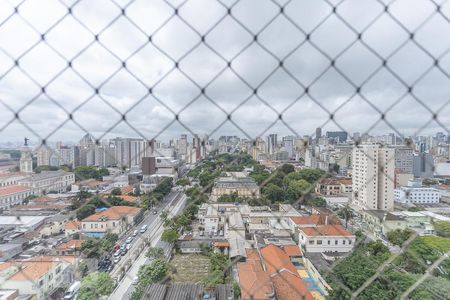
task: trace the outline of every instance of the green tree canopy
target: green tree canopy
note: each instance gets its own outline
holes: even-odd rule
[[[161,240],[164,241],[171,243],[173,243],[177,241],[179,237],[179,236],[178,232],[172,229],[165,229],[161,237]]]
[[[78,300],[94,300],[98,299],[102,296],[106,296],[111,294],[114,289],[114,282],[111,277],[108,273],[100,272],[95,272],[89,274],[83,278],[77,297]]]

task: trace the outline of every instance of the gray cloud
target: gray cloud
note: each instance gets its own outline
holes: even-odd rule
[[[338,5],[334,15],[331,5],[324,1],[229,1],[191,0],[179,7],[177,17],[172,6],[179,6],[181,1],[116,1],[82,1],[73,6],[71,16],[64,4],[71,6],[73,1],[26,1],[18,7],[19,14],[14,15],[14,4],[0,3],[0,130],[0,141],[19,140],[25,135],[38,139],[46,137],[56,129],[49,139],[76,140],[84,133],[76,123],[67,120],[65,110],[73,114],[74,120],[96,137],[137,136],[168,138],[190,130],[200,134],[244,134],[230,122],[217,129],[232,111],[232,120],[250,137],[274,131],[283,134],[312,134],[315,128],[326,124],[324,130],[341,129],[378,134],[393,131],[381,118],[374,106],[384,113],[387,121],[402,135],[423,134],[446,130],[450,126],[448,102],[450,98],[450,39],[450,3],[440,1],[442,15],[438,14],[432,1],[394,0],[386,13],[379,1],[347,0]],[[7,126],[16,113],[35,133],[30,132],[17,120]],[[290,129],[280,121],[275,122],[281,112]],[[122,117],[125,113],[128,124],[123,122],[111,129]],[[433,113],[438,113],[438,122],[429,122]],[[408,91],[406,86],[413,86],[412,94],[402,98]],[[361,86],[361,95],[354,96],[356,86]],[[123,7],[129,20],[120,15]],[[171,121],[178,114],[181,123]],[[357,33],[362,31],[361,40],[357,41]],[[414,32],[413,42],[407,31]],[[43,85],[47,95],[40,95]],[[39,40],[45,32],[45,42]],[[254,42],[254,34],[258,34],[258,41]],[[417,97],[431,112],[413,97]],[[16,59],[20,67],[13,67]],[[94,96],[96,87],[100,95]],[[285,7],[280,15],[280,5]],[[232,17],[226,13],[231,8]],[[336,66],[330,68],[332,59]],[[306,87],[310,95],[304,95]],[[386,58],[386,67],[381,66]],[[177,70],[174,61],[179,61]]]

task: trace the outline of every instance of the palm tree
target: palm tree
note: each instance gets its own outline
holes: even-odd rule
[[[354,214],[351,208],[347,205],[346,205],[338,211],[338,215],[342,218],[345,219],[345,226],[347,229],[348,223],[348,221],[354,217]]]

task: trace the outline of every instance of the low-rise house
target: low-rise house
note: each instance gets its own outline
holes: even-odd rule
[[[351,179],[343,178],[327,178],[319,181],[316,186],[316,192],[320,194],[325,196],[336,195],[347,194],[352,193],[352,181]]]
[[[75,268],[75,261],[74,257],[62,256],[40,256],[25,260],[19,260],[11,261],[0,264],[0,288],[5,289],[18,290],[19,295],[34,295],[36,300],[51,299],[57,290],[66,285],[74,280]]]
[[[341,225],[322,225],[320,226],[299,228],[299,243],[306,252],[318,253],[329,252],[333,252],[346,253],[352,251],[354,247],[356,238],[353,234],[348,231]]]
[[[64,255],[62,256],[68,255],[72,255],[77,256],[81,254],[81,246],[84,240],[77,239],[73,239],[59,244],[54,248],[54,252],[58,255]]]
[[[68,221],[64,226],[64,230],[66,237],[68,237],[81,232],[81,222],[75,219],[75,220]]]
[[[361,213],[362,226],[367,230],[371,232],[375,237],[382,237],[387,235],[387,232],[398,229],[402,230],[408,227],[407,222],[403,216],[399,216],[382,210],[362,210]]]
[[[276,299],[281,300],[299,299],[308,300],[312,300],[314,299],[311,293],[308,289],[304,281],[300,277],[288,254],[283,249],[272,244],[271,244],[259,250],[266,270],[269,275],[274,287]]]
[[[113,233],[120,234],[141,220],[143,216],[143,211],[141,208],[126,206],[114,206],[89,216],[81,221],[81,230],[82,234],[91,237],[101,237],[107,233]]]
[[[47,220],[46,221],[44,225],[40,228],[39,232],[41,237],[47,237],[60,234],[64,232],[64,227],[65,225],[68,221],[68,217],[65,215],[60,215],[60,214],[52,217]]]

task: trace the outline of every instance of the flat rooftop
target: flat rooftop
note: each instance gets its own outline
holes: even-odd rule
[[[33,227],[41,222],[47,218],[49,217],[45,216],[0,216],[0,226],[9,225],[24,226],[29,227]]]

